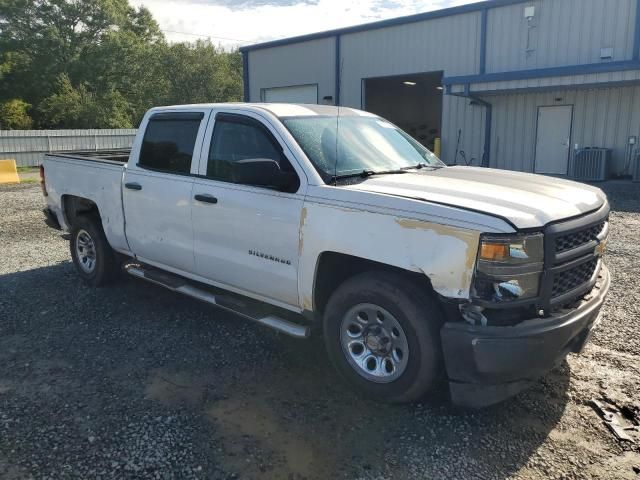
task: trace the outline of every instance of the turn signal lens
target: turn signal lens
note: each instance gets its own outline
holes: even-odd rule
[[[542,263],[544,252],[544,238],[542,234],[531,234],[529,235],[515,235],[511,236],[483,235],[480,242],[479,255],[479,261],[497,264],[517,265]]]
[[[504,243],[492,243],[482,242],[480,250],[480,259],[490,261],[503,261],[509,258],[510,254],[509,249],[509,245]]]

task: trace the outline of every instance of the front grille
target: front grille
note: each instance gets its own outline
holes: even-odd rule
[[[589,261],[581,264],[575,267],[555,275],[553,282],[552,293],[552,299],[571,291],[589,282],[595,273],[598,265],[598,258],[594,258]]]
[[[597,239],[598,235],[601,233],[605,226],[606,222],[602,222],[580,231],[565,235],[556,238],[555,247],[556,253],[562,253],[579,247]]]

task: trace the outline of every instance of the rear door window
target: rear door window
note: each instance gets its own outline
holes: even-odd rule
[[[144,136],[138,165],[144,168],[171,173],[182,174],[190,174],[192,160],[197,136],[204,113],[184,113],[177,113],[157,114],[152,116],[149,121]]]

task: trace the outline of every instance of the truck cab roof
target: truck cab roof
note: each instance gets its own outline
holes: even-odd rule
[[[374,114],[353,108],[327,105],[305,104],[265,103],[246,103],[238,102],[236,103],[224,103],[202,104],[183,105],[167,106],[154,108],[151,110],[155,113],[163,111],[190,110],[195,108],[202,109],[215,109],[219,108],[232,109],[240,109],[250,111],[267,111],[279,118],[296,117],[331,116],[355,116],[376,117]]]

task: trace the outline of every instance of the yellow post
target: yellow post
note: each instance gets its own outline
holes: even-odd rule
[[[441,138],[435,138],[434,143],[434,151],[433,153],[439,158],[440,158],[441,152]]]
[[[12,160],[0,160],[0,184],[11,183],[20,183],[20,179],[17,172],[16,164],[15,160],[11,159]]]

